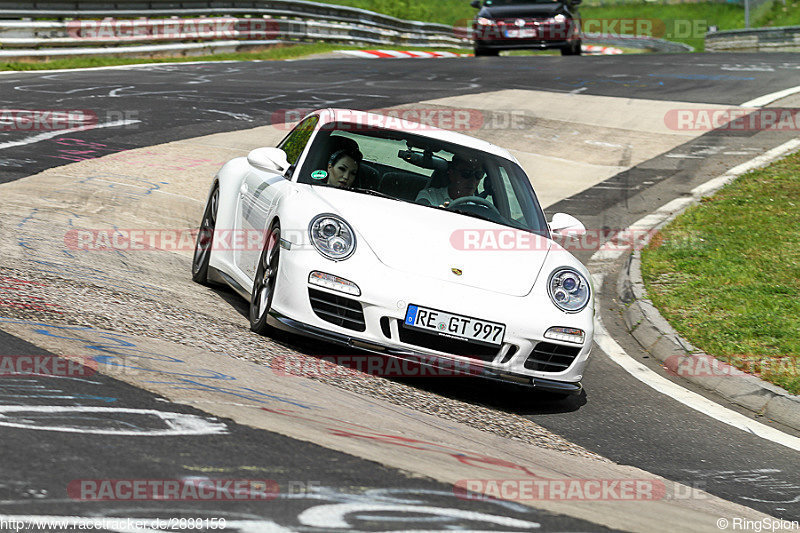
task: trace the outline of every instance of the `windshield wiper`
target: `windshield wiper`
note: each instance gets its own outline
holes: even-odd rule
[[[473,212],[462,211],[458,209],[449,211],[456,213],[503,225],[512,228],[530,232],[531,230],[520,222],[508,218],[502,215],[500,215],[501,220],[495,219]],[[446,207],[441,209],[447,209]]]
[[[471,217],[495,223],[501,223],[496,220],[486,216],[481,215],[477,213],[473,212],[462,211],[457,209],[449,210],[449,211]]]
[[[351,188],[350,190],[352,191],[366,194],[394,200],[403,201],[393,196],[377,191],[371,189],[357,188]]]

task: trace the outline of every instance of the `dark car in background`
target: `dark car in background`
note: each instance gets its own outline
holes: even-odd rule
[[[471,6],[479,10],[473,23],[473,36],[475,56],[498,55],[501,50],[540,49],[559,49],[562,55],[581,55],[581,22],[577,7],[581,0],[485,0],[473,0]]]

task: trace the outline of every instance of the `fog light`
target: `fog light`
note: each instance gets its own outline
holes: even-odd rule
[[[549,339],[575,343],[579,344],[583,344],[585,337],[584,331],[576,328],[558,327],[551,327],[545,332],[544,337]]]
[[[317,271],[312,271],[309,276],[309,284],[318,286],[356,296],[360,296],[361,294],[360,288],[354,283],[341,277]]]

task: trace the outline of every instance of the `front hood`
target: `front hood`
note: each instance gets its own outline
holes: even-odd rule
[[[481,11],[480,16],[496,19],[521,18],[528,18],[551,17],[566,11],[564,4],[559,3],[537,4],[533,3],[529,5],[497,6],[491,7],[486,7]]]
[[[356,230],[358,241],[357,246],[368,246],[382,263],[398,271],[518,297],[527,295],[534,285],[553,243],[544,237],[474,218],[434,208],[326,187],[312,187],[314,193],[347,221]],[[521,242],[525,250],[510,248]],[[458,269],[463,273],[457,276],[452,269]]]

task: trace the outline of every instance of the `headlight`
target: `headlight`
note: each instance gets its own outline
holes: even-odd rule
[[[325,257],[337,261],[348,259],[354,252],[356,245],[356,238],[353,229],[341,218],[332,214],[322,214],[314,218],[309,226],[310,237],[316,249]]]
[[[566,16],[562,14],[557,14],[553,19],[554,22],[559,24],[564,22],[568,19],[567,18]]]
[[[548,284],[548,292],[553,303],[562,310],[571,313],[579,312],[586,306],[589,300],[591,290],[588,282],[581,274],[574,270],[569,268],[561,268],[554,271],[551,275]]]
[[[476,20],[476,24],[480,26],[490,26],[494,24],[494,21],[490,19],[483,17],[478,17]]]

